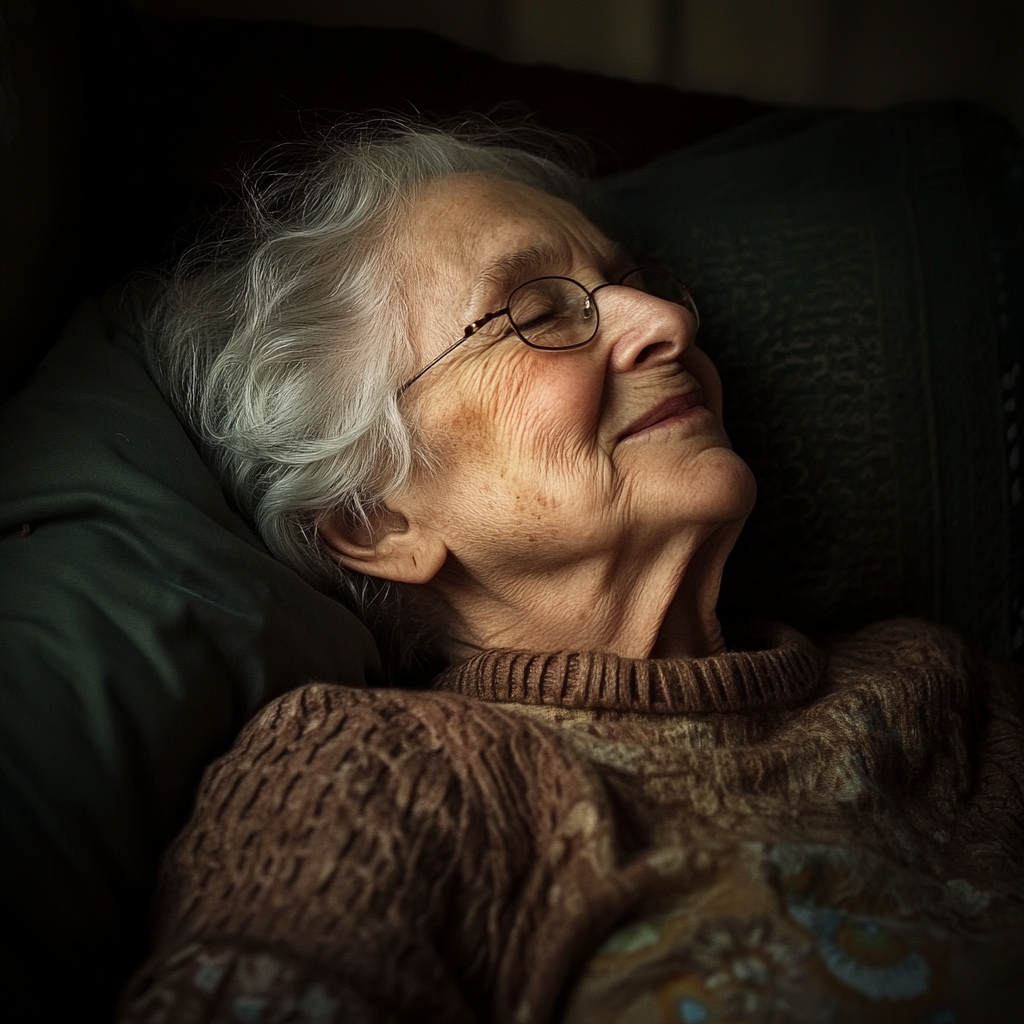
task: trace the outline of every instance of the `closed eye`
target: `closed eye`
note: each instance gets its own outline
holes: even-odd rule
[[[559,319],[564,315],[561,310],[549,309],[547,310],[538,312],[526,320],[518,319],[517,323],[521,331],[528,333],[539,330]]]
[[[550,284],[545,288],[538,287],[517,297],[512,314],[509,319],[523,332],[542,329],[565,314],[565,306],[564,297],[555,292]]]

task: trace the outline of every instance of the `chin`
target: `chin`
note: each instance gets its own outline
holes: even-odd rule
[[[733,476],[731,486],[739,516],[746,518],[753,510],[757,494],[757,487],[756,480],[752,471],[745,461],[730,448],[728,452],[729,460],[729,468]]]
[[[757,491],[756,481],[748,465],[729,447],[709,447],[689,461],[681,476],[676,476],[674,490],[677,498],[682,497],[685,505],[687,518],[691,521],[711,523],[741,521],[747,517],[754,507]]]

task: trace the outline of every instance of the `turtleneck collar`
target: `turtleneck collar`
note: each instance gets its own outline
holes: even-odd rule
[[[500,649],[485,652],[449,668],[434,682],[434,689],[460,693],[486,702],[531,704],[593,710],[612,710],[656,714],[678,714],[738,712],[792,706],[811,698],[820,685],[825,667],[825,655],[797,630],[777,624],[760,624],[755,634],[763,649],[734,651],[704,658],[631,659],[595,651],[547,653]]]

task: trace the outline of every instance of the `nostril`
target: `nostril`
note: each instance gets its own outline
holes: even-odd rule
[[[679,305],[624,288],[622,296],[614,296],[622,305],[607,317],[602,316],[602,328],[610,342],[611,359],[610,367],[617,372],[624,373],[636,369],[647,369],[676,361],[692,342],[695,332],[693,318]],[[627,298],[633,298],[633,306],[624,305]]]
[[[675,347],[669,342],[663,341],[645,346],[637,355],[634,361],[634,365],[639,365],[646,362],[652,358],[661,355],[667,354]]]

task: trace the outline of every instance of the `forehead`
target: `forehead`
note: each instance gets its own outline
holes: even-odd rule
[[[486,176],[466,174],[433,181],[424,186],[413,203],[407,222],[407,251],[411,259],[410,272],[425,285],[458,291],[469,297],[477,293],[511,287],[518,281],[540,273],[569,273],[586,263],[605,263],[616,249],[573,205],[522,184]]]

